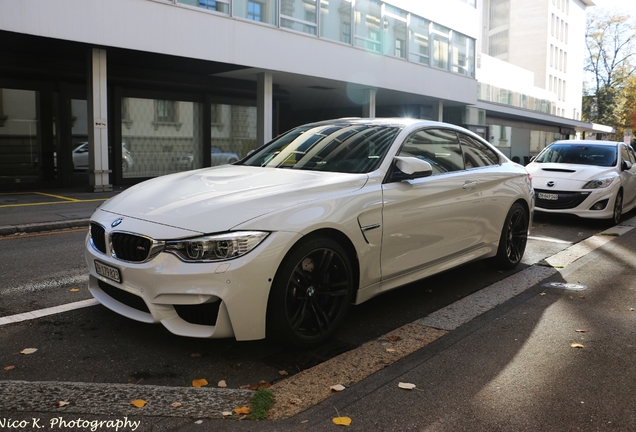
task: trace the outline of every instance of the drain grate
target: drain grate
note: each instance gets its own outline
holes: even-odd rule
[[[357,348],[357,345],[350,344],[337,340],[331,340],[315,348],[305,350],[297,349],[286,350],[266,357],[260,360],[265,364],[276,368],[279,370],[285,370],[291,375],[313,367],[352,349]]]

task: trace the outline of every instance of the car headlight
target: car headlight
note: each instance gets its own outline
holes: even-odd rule
[[[601,177],[601,178],[594,179],[586,183],[583,187],[583,189],[596,189],[605,188],[611,185],[614,180],[618,176],[614,175],[610,175],[612,176]]]
[[[210,262],[228,260],[240,257],[248,253],[264,240],[269,234],[268,232],[252,231],[239,231],[199,237],[190,239],[185,239],[166,242],[165,252],[173,253],[185,262]]]

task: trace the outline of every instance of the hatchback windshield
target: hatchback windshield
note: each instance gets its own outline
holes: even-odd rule
[[[343,124],[323,124],[294,129],[263,147],[259,149],[245,159],[241,164],[253,166],[350,173],[366,173],[377,169],[401,127],[385,125]]]
[[[617,148],[612,146],[573,144],[553,144],[540,153],[534,162],[543,163],[562,163],[590,165],[609,167],[616,165],[617,161]]]

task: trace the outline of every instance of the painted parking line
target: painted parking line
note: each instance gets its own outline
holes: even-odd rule
[[[58,195],[40,192],[26,192],[22,193],[12,193],[0,194],[0,196],[5,195],[11,195],[15,196],[20,195],[25,196],[30,195],[34,195],[57,199],[59,201],[26,202],[24,203],[18,203],[0,204],[0,208],[4,208],[27,207],[43,205],[65,204],[72,203],[79,203],[102,202],[108,200],[109,198],[80,199]]]
[[[0,326],[36,319],[47,316],[61,313],[97,305],[100,303],[94,299],[85,300],[48,308],[28,312],[4,317],[0,317]]]

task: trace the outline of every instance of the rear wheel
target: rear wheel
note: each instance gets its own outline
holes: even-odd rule
[[[354,281],[351,263],[344,249],[336,242],[328,238],[320,237],[304,242],[290,252],[281,265],[274,280],[269,298],[267,316],[267,333],[269,337],[290,342],[298,346],[306,347],[320,343],[332,335],[347,313],[351,299]]]
[[[495,267],[506,270],[514,268],[519,264],[524,254],[527,241],[529,221],[528,211],[521,203],[515,203],[510,209],[506,217],[500,238],[497,255],[491,260]]]

